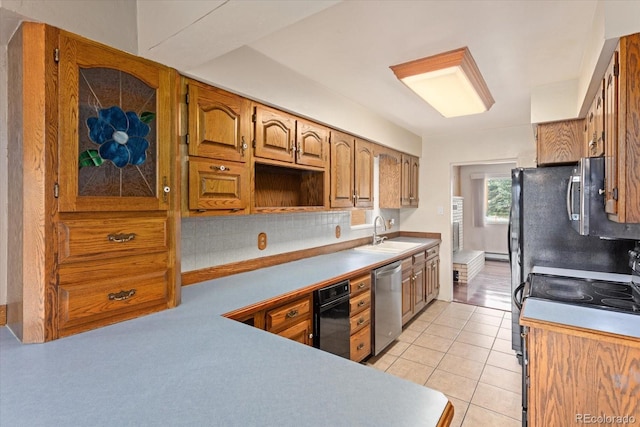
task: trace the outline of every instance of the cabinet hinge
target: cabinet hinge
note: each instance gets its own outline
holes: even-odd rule
[[[55,48],[53,54],[54,60],[57,64],[59,61],[59,48]]]
[[[618,77],[619,75],[620,70],[619,63],[615,63],[613,68],[613,72],[614,76]]]
[[[189,93],[186,93],[185,96],[185,103],[188,104],[189,104],[190,100],[190,98]]]
[[[255,123],[256,123],[257,119],[257,115],[255,113],[253,114],[252,115],[252,122]]]
[[[54,198],[59,198],[59,185],[58,183],[54,183],[53,194],[54,192]]]
[[[618,189],[617,187],[613,189],[612,193],[613,199],[617,201],[618,199]]]
[[[252,140],[252,147],[255,148],[256,148],[256,140],[254,140],[256,139]]]
[[[188,132],[185,136],[185,142],[188,146],[190,142],[190,135]]]

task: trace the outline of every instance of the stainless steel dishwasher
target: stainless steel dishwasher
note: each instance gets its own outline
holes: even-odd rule
[[[402,279],[401,260],[377,269],[373,271],[374,283],[374,322],[373,345],[373,355],[377,355],[402,333]]]

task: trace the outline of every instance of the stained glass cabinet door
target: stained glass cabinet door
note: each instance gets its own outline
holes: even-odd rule
[[[172,137],[171,70],[161,65],[108,48],[65,32],[61,30],[59,54],[59,106],[60,128],[58,177],[59,195],[59,208],[60,212],[93,211],[167,210],[169,206],[170,176],[170,150]]]

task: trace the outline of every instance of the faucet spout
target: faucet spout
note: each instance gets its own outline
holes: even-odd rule
[[[379,237],[377,234],[377,225],[380,219],[382,223],[384,231],[386,231],[387,230],[386,221],[382,215],[379,215],[375,217],[373,224],[374,225],[373,229],[373,233],[372,244],[376,245],[383,242],[386,238],[385,236]]]

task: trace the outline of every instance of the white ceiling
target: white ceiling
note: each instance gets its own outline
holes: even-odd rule
[[[306,78],[362,105],[393,122],[421,136],[471,129],[490,129],[530,124],[531,91],[538,86],[577,79],[597,5],[597,1],[535,1],[531,0],[469,1],[306,1],[300,0],[268,1],[138,0],[138,28],[139,54],[186,71],[195,70],[238,48],[248,47]],[[496,102],[489,112],[473,116],[445,119],[396,80],[388,66],[468,45]]]

